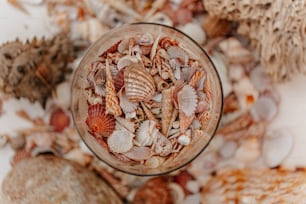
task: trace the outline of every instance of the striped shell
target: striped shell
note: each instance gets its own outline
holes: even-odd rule
[[[154,96],[155,92],[155,85],[154,80],[150,74],[139,64],[133,64],[129,66],[125,69],[124,76],[124,82],[125,86],[126,94],[130,101],[135,102],[148,101]]]
[[[139,146],[150,146],[153,142],[153,141],[157,136],[159,132],[157,128],[156,127],[156,122],[154,121],[149,120],[145,120],[140,126],[136,135],[135,140],[135,144]]]
[[[120,91],[118,94],[120,102],[121,103],[119,103],[122,110],[125,114],[127,113],[131,113],[135,111],[138,108],[139,104],[140,103],[131,102],[128,98],[125,92],[126,91]]]
[[[135,136],[128,131],[124,130],[116,130],[108,137],[107,142],[108,146],[112,152],[118,153],[122,153],[127,152],[133,147],[133,137]]]
[[[105,111],[105,106],[101,104],[96,104],[88,107],[88,116],[86,119],[86,123],[89,129],[89,131],[97,137],[107,137],[111,135],[115,128],[115,118],[111,115],[106,114]]]
[[[193,87],[189,85],[185,85],[182,89],[182,90],[177,93],[177,98],[178,104],[180,111],[184,112],[186,116],[191,116],[195,112],[197,105],[197,95]]]

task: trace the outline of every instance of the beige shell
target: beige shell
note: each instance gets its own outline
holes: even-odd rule
[[[159,128],[160,128],[160,124],[156,117],[154,115],[151,110],[148,109],[146,105],[143,104],[145,103],[141,103],[142,108],[148,120],[152,120],[153,121],[156,123],[156,127]]]
[[[172,113],[174,108],[174,106],[172,102],[172,93],[174,89],[174,87],[171,87],[171,88],[163,90],[162,93],[162,129],[162,133],[166,136],[168,136],[169,130],[171,126],[170,122],[171,122]]]
[[[116,129],[118,129],[117,126],[118,126],[122,129],[124,128],[125,129],[132,133],[134,133],[136,129],[136,124],[130,120],[125,118],[120,117],[116,117]]]
[[[165,156],[169,155],[172,151],[172,144],[170,140],[168,139],[163,135],[159,133],[157,136],[156,143],[154,145],[154,152],[161,156]]]
[[[139,104],[140,103],[131,102],[126,95],[125,91],[120,91],[118,94],[118,96],[120,100],[120,102],[119,103],[122,110],[125,114],[127,113],[131,113],[135,111],[138,108]]]
[[[121,69],[130,65],[138,62],[138,59],[134,56],[127,55],[122,57],[118,60],[117,66],[118,70],[122,70]]]
[[[155,75],[153,78],[154,80],[158,91],[163,91],[165,89],[169,88],[170,85],[158,75]]]
[[[156,122],[151,120],[144,120],[146,121],[142,122],[136,134],[135,140],[135,144],[139,146],[148,146],[152,145],[153,141],[157,136],[159,132],[157,128],[156,127]]]
[[[149,159],[152,155],[152,152],[150,148],[148,147],[143,147],[133,146],[133,148],[127,152],[123,153],[124,155],[130,159],[137,161],[141,161]]]
[[[184,112],[186,116],[190,116],[194,114],[197,106],[197,95],[193,87],[189,85],[185,85],[177,94],[177,98],[179,109],[180,111]]]
[[[116,130],[108,137],[107,142],[109,148],[112,152],[119,153],[123,153],[129,151],[133,146],[133,141],[134,135],[127,131],[123,130]]]
[[[119,105],[119,100],[117,96],[117,94],[115,90],[115,86],[112,77],[110,67],[107,59],[106,62],[106,92],[105,96],[106,100],[106,112],[107,114],[111,114],[115,116],[120,116],[122,113],[121,109]]]
[[[189,127],[192,123],[195,117],[195,115],[193,114],[190,116],[188,116],[182,111],[179,112],[180,125],[180,129],[183,134]]]
[[[196,90],[201,90],[203,87],[204,82],[205,78],[205,72],[201,70],[197,70],[192,76],[189,82],[189,85],[193,87]]]
[[[152,35],[153,34],[148,33],[144,33],[140,38],[138,44],[139,42],[139,46],[140,45],[148,46],[153,44],[154,43],[154,39]]]
[[[155,92],[155,85],[154,80],[150,74],[139,64],[133,64],[129,66],[125,69],[124,76],[124,82],[125,86],[126,94],[130,101],[135,102],[148,101],[154,96]]]
[[[156,168],[162,165],[162,164],[165,160],[165,158],[158,156],[152,156],[151,158],[147,159],[145,165],[151,168]]]

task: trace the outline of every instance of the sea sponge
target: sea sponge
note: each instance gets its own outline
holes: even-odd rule
[[[282,0],[278,1],[268,0],[256,0],[252,1],[248,0],[203,0],[205,7],[209,14],[218,18],[236,21],[239,22],[238,33],[248,36],[254,46],[256,47],[262,64],[275,81],[282,81],[290,79],[293,74],[306,72],[306,0]]]

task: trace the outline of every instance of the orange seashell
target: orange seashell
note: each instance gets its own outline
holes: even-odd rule
[[[141,64],[133,64],[129,66],[128,66],[124,72],[124,82],[125,86],[126,94],[129,100],[133,102],[137,102],[148,101],[154,96],[156,87],[155,88],[155,83],[153,77],[143,68]]]
[[[110,115],[106,114],[104,105],[100,104],[96,104],[88,107],[88,116],[86,119],[86,123],[88,127],[90,132],[97,138],[102,137],[109,137],[115,129],[115,119],[113,115]]]
[[[70,125],[70,118],[68,114],[64,112],[61,108],[58,108],[52,112],[51,115],[49,124],[54,128],[54,131],[59,132],[63,131],[64,129]]]
[[[120,116],[122,113],[119,103],[119,101],[115,88],[114,82],[112,78],[111,71],[108,61],[107,59],[106,61],[106,91],[105,95],[106,101],[106,112],[107,114],[111,114],[115,116]]]

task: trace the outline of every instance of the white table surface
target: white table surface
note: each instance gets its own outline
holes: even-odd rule
[[[293,166],[306,167],[306,134],[306,82],[306,76],[297,76],[290,82],[277,85],[277,89],[279,92],[281,99],[280,111],[277,117],[269,126],[269,130],[287,129],[294,135],[294,147],[291,153],[285,161],[284,164],[289,167]],[[26,15],[7,4],[7,0],[0,0],[0,44],[1,44],[9,40],[13,40],[17,37],[23,40],[35,36],[51,36],[53,31],[50,21],[48,20],[45,7],[41,6],[29,6],[25,7],[29,10],[30,15]],[[5,113],[0,119],[0,134],[5,133],[11,133],[17,129],[29,126],[29,124],[15,115],[15,111],[24,108],[32,114],[39,115],[43,114],[41,107],[37,104],[31,104],[25,100],[15,101],[17,100],[13,100],[3,106]],[[10,160],[13,154],[13,152],[8,146],[0,150],[0,184],[10,168]]]

